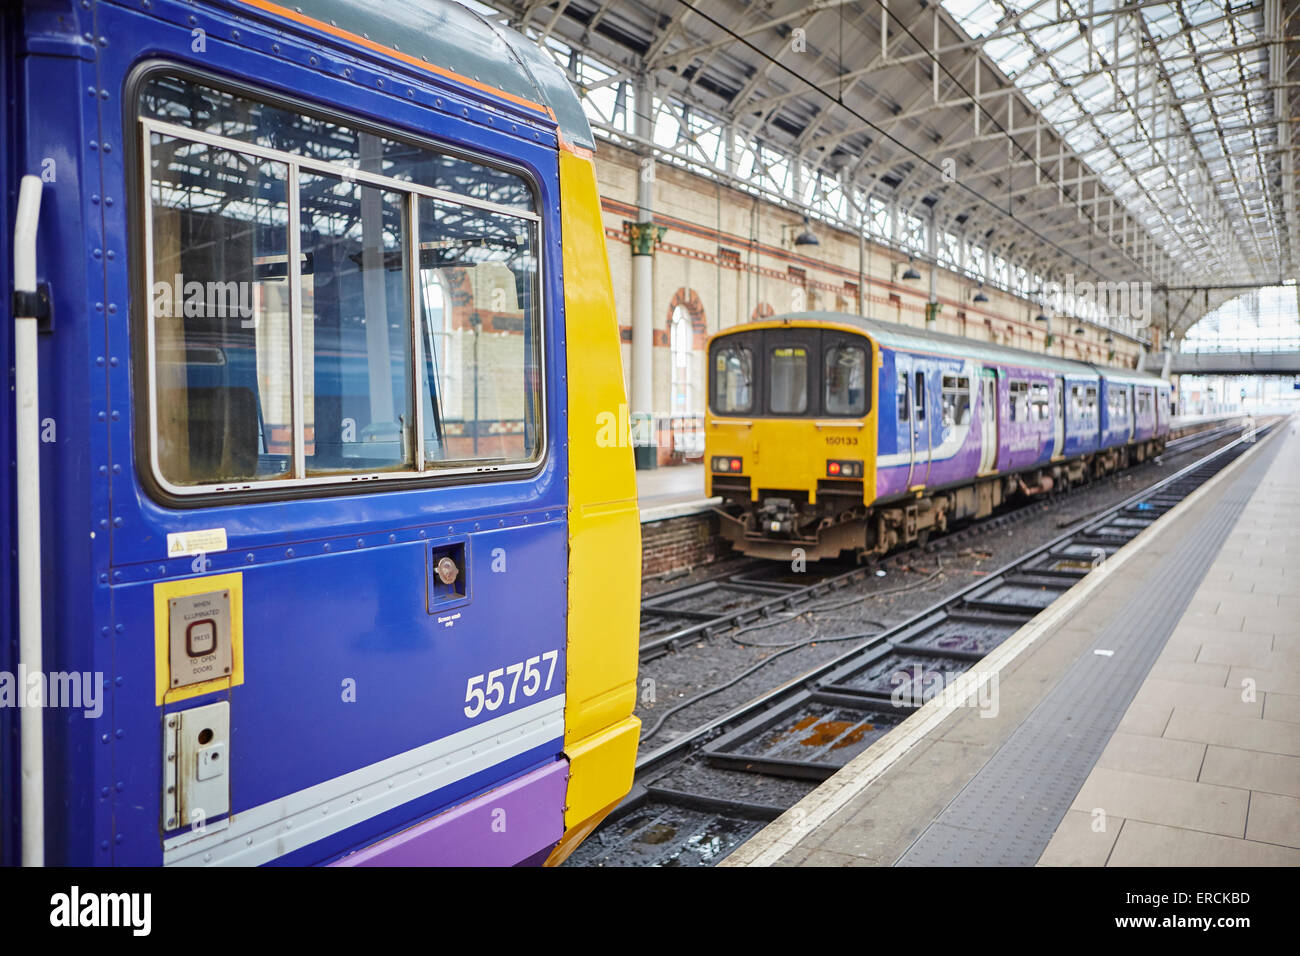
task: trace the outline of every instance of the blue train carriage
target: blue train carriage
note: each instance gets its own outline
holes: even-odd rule
[[[1144,373],[1106,369],[1037,353],[840,313],[797,313],[735,327],[714,335],[709,344],[709,406],[706,412],[706,493],[723,498],[721,532],[743,554],[789,560],[795,549],[810,561],[850,552],[879,554],[946,529],[951,521],[984,517],[1011,497],[1045,494],[1105,474],[1158,452],[1168,431],[1166,382]]]
[[[639,724],[634,716],[640,533],[631,449],[598,441],[597,421],[626,401],[588,125],[566,78],[534,46],[451,3],[298,0],[292,9],[259,0],[92,2],[34,2],[1,14],[6,196],[3,250],[17,332],[0,338],[4,368],[18,368],[0,428],[0,498],[3,692],[13,704],[17,674],[24,705],[0,707],[2,750],[3,862],[75,864],[507,864],[561,861],[630,788]]]
[[[1100,403],[1101,420],[1100,441],[1102,452],[1098,457],[1097,473],[1101,474],[1141,462],[1162,450],[1169,431],[1169,415],[1170,383],[1149,373],[1118,369],[1098,369],[1102,377]]]

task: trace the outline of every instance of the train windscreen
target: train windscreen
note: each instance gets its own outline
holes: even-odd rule
[[[716,415],[741,415],[765,417],[864,417],[871,411],[871,344],[865,336],[841,330],[791,327],[735,333],[712,342],[709,359],[709,391],[711,412]]]

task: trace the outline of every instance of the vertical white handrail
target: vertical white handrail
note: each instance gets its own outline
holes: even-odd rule
[[[19,637],[19,674],[40,675],[41,697],[34,707],[24,698],[21,714],[20,758],[21,762],[21,849],[23,866],[44,865],[44,799],[42,615],[38,383],[36,308],[16,309],[33,315],[15,315],[15,351]],[[32,299],[37,291],[36,266],[36,242],[42,186],[39,176],[25,175],[21,181],[14,234],[14,292],[31,294]],[[17,691],[25,697],[27,688],[24,681]]]

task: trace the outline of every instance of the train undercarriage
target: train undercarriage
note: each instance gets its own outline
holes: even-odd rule
[[[758,501],[752,500],[747,477],[714,478],[714,493],[724,498],[719,509],[721,534],[738,551],[749,556],[787,561],[797,558],[814,561],[837,558],[848,552],[863,560],[888,553],[898,547],[926,541],[932,533],[945,533],[952,522],[986,518],[1005,502],[1058,493],[1145,461],[1163,452],[1166,440],[1157,438],[1012,473],[992,475],[961,484],[867,505],[863,505],[861,481],[819,481],[815,502],[810,503],[806,491],[761,489]]]

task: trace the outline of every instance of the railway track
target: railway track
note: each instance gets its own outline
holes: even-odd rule
[[[1061,534],[899,624],[876,633],[860,633],[847,651],[654,748],[645,747],[668,714],[645,731],[633,789],[626,800],[574,855],[569,865],[712,865],[891,730],[953,678],[975,664],[1107,558],[1251,447],[1254,436],[1237,438],[1109,508],[1076,521]],[[813,605],[817,597],[845,587],[870,570],[856,567],[783,594],[773,581],[761,580],[762,591],[752,591],[756,571],[745,571],[681,589],[705,596],[741,586],[735,593],[759,596],[758,605],[691,624],[694,638],[736,619],[736,613],[759,616],[777,607]],[[1229,426],[1171,443],[1164,456],[1189,451],[1239,429]],[[1258,428],[1261,438],[1278,426],[1276,421]],[[693,786],[691,781],[713,776],[710,786]],[[773,786],[752,786],[747,781],[759,778]],[[659,635],[659,647],[671,646]]]

